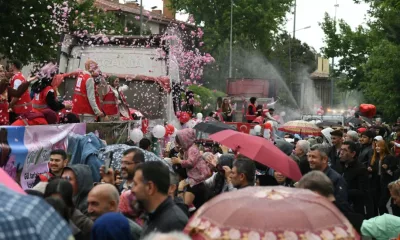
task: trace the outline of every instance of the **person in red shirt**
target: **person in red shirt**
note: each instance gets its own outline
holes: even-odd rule
[[[48,63],[42,68],[37,76],[38,81],[33,84],[31,89],[35,95],[32,100],[32,104],[33,110],[37,112],[41,112],[45,109],[50,109],[56,112],[58,112],[64,108],[71,109],[72,106],[67,105],[67,106],[63,104],[57,100],[57,92],[55,88],[53,88],[51,84],[54,76],[58,70],[58,66],[52,63]]]
[[[120,79],[116,76],[110,76],[107,80],[108,84],[107,85],[102,93],[102,109],[106,116],[108,121],[133,120],[129,110],[129,106],[126,100],[126,98],[123,92],[129,89],[127,85],[120,86]],[[127,78],[126,83],[128,84],[132,81]]]
[[[9,117],[9,104],[8,99],[9,97],[13,97],[20,98],[24,92],[28,90],[29,86],[29,82],[22,83],[16,90],[10,87],[9,79],[13,76],[6,72],[5,71],[2,65],[0,65],[0,125],[8,125],[10,124]]]
[[[21,114],[29,112],[32,110],[30,95],[28,90],[26,90],[22,95],[21,97],[11,97],[11,100],[9,106],[10,118],[10,122],[14,122],[17,117]],[[11,79],[10,83],[11,87],[12,88],[16,90],[19,86],[27,81],[21,72],[22,67],[22,63],[17,60],[13,60],[10,66],[10,69],[14,75]]]
[[[104,113],[100,109],[100,98],[98,92],[98,84],[95,83],[95,78],[97,79],[101,74],[98,67],[98,64],[92,60],[88,60],[85,64],[86,71],[82,72],[77,78],[77,80],[74,91],[72,113],[76,114],[80,117],[80,122],[93,122],[100,117],[104,117]]]

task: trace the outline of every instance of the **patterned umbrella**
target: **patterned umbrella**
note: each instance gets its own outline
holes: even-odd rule
[[[0,239],[27,240],[62,240],[73,239],[72,234],[68,225],[59,215],[59,214],[42,199],[32,196],[19,194],[7,188],[0,184],[0,202],[2,203],[0,207]]]
[[[113,169],[118,170],[122,169],[121,168],[121,161],[123,154],[124,151],[128,149],[135,148],[139,149],[144,152],[145,160],[146,161],[161,161],[167,165],[172,173],[173,171],[172,166],[166,161],[165,161],[153,153],[148,151],[143,150],[135,146],[131,146],[124,144],[113,144],[100,149],[98,154],[98,158],[104,161],[106,159],[107,155],[109,152],[113,152],[113,157],[112,162],[111,164]]]
[[[280,131],[296,134],[305,135],[309,135],[320,136],[321,134],[321,130],[314,124],[310,122],[299,120],[295,120],[297,121],[290,121],[286,123],[279,128]]]
[[[278,239],[311,239],[315,240],[332,239],[350,240],[351,239],[360,239],[355,230],[347,219],[336,207],[325,198],[318,195],[308,190],[282,187],[248,187],[238,191],[225,193],[217,196],[206,203],[199,209],[187,224],[184,231],[194,240],[229,239],[245,240]]]

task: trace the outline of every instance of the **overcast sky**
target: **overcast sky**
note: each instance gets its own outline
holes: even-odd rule
[[[311,29],[302,30],[296,32],[296,37],[302,41],[307,43],[313,47],[319,52],[324,45],[323,41],[324,35],[318,23],[322,22],[325,12],[327,12],[334,17],[335,9],[334,5],[338,2],[339,6],[337,9],[337,17],[345,20],[353,28],[366,22],[365,18],[368,8],[368,4],[354,4],[353,0],[297,0],[297,8],[296,29],[300,29],[311,25]],[[158,6],[158,9],[162,9],[163,0],[143,0],[143,4],[146,10],[154,6]],[[293,15],[288,13],[288,19],[292,19],[288,21],[286,28],[289,32],[293,31]],[[187,20],[187,16],[178,16],[176,17],[181,20]]]

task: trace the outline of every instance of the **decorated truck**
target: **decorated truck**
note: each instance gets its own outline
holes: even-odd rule
[[[58,90],[61,96],[65,96],[65,100],[71,100],[73,95],[73,91],[79,71],[84,70],[85,62],[90,59],[98,63],[99,67],[103,74],[107,76],[114,75],[120,79],[120,85],[126,84],[128,88],[125,94],[129,107],[138,111],[151,121],[161,122],[166,120],[170,122],[176,121],[172,106],[171,87],[171,81],[167,65],[168,58],[167,53],[164,49],[160,48],[162,39],[160,36],[145,37],[125,36],[89,36],[82,38],[67,35],[62,45],[60,56],[60,83]]]

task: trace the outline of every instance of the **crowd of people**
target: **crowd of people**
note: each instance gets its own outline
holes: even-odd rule
[[[385,229],[387,236],[399,235],[397,230],[389,229],[377,219],[399,216],[400,198],[398,147],[400,143],[400,129],[385,139],[376,133],[372,125],[369,129],[360,133],[350,130],[344,133],[343,129],[329,130],[329,137],[299,139],[292,143],[276,140],[275,145],[299,164],[303,177],[300,181],[294,182],[283,174],[260,164],[223,146],[219,146],[215,152],[203,152],[196,142],[196,133],[194,129],[189,128],[178,131],[173,148],[166,152],[164,161],[145,161],[144,151],[151,149],[149,140],[145,138],[138,144],[141,148],[130,148],[124,151],[121,161],[121,170],[116,170],[103,166],[98,170],[102,179],[95,181],[89,166],[79,164],[69,165],[66,153],[62,150],[55,150],[51,153],[49,161],[50,173],[38,175],[35,188],[26,191],[30,194],[44,198],[68,223],[76,239],[158,239],[155,233],[171,233],[170,239],[188,239],[182,232],[190,217],[205,203],[220,194],[254,186],[283,186],[309,189],[331,201],[348,219],[357,231],[362,235],[376,238],[377,229]],[[387,142],[393,145],[394,149],[389,149]],[[392,137],[394,141],[385,141]]]
[[[50,153],[48,173],[38,175],[33,189],[25,190],[29,194],[44,199],[64,219],[75,239],[189,239],[182,232],[191,216],[209,200],[221,194],[254,186],[282,186],[308,189],[327,199],[337,207],[361,235],[382,239],[376,235],[382,228],[388,236],[397,236],[400,231],[388,228],[381,219],[389,218],[400,223],[400,163],[400,120],[392,127],[382,123],[381,118],[372,123],[365,123],[349,128],[321,128],[321,137],[299,136],[289,136],[273,138],[277,147],[297,163],[303,176],[300,181],[294,182],[282,173],[261,164],[221,145],[208,152],[198,145],[195,129],[189,128],[178,130],[174,142],[162,161],[145,161],[144,151],[151,151],[151,141],[145,138],[140,141],[139,148],[130,148],[124,151],[120,160],[121,170],[103,166],[94,175],[90,166],[81,164],[69,164],[67,153],[63,150],[54,150]],[[1,125],[38,125],[60,123],[59,113],[66,109],[71,110],[68,122],[118,121],[132,119],[123,91],[127,86],[120,86],[117,76],[103,77],[96,62],[90,60],[85,63],[85,71],[79,73],[76,79],[72,105],[64,104],[57,99],[58,93],[52,83],[56,70],[55,64],[49,63],[33,78],[26,80],[20,72],[21,64],[15,60],[6,71],[0,68],[1,83],[0,120]],[[247,122],[262,124],[269,121],[276,122],[273,107],[263,111],[263,106],[255,104],[257,99],[252,97],[245,116]],[[221,121],[232,122],[235,108],[228,99],[219,99],[217,110],[209,116]],[[292,138],[294,142],[287,142],[284,138]],[[102,179],[93,179],[97,173]]]

